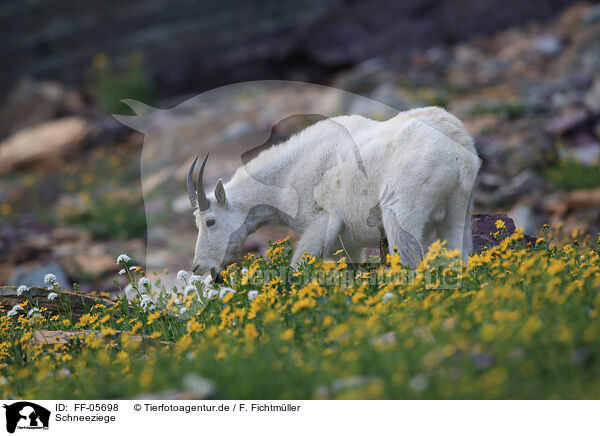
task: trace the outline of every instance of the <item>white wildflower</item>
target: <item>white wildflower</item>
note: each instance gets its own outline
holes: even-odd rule
[[[205,277],[202,278],[203,284],[206,286],[208,286],[213,280],[211,275],[210,274]]]
[[[420,392],[421,392],[426,389],[427,385],[428,385],[428,381],[426,376],[422,374],[419,374],[410,379],[409,384],[410,388],[415,391]]]
[[[182,281],[187,282],[188,275],[186,271],[184,270],[179,270],[177,274],[177,279]]]
[[[245,267],[241,269],[241,273],[243,277],[244,276],[248,273],[248,268],[245,268]]]
[[[30,316],[35,313],[38,312],[39,312],[39,308],[35,307],[30,310],[29,309],[28,316]]]
[[[142,302],[152,301],[150,296],[147,294],[141,294],[140,297]]]
[[[180,314],[185,314],[187,312],[187,308],[184,306],[185,307],[181,307],[180,310]]]
[[[181,303],[181,301],[177,298],[176,297],[173,301],[174,304],[176,305],[180,305]]]
[[[17,311],[23,310],[23,307],[21,305],[17,304],[18,305],[13,306],[12,310]]]
[[[135,270],[139,267],[135,265],[131,266],[129,268],[130,272],[131,271]]]
[[[219,295],[219,293],[218,291],[213,289],[208,292],[207,297],[209,299],[211,299]]]
[[[252,290],[248,292],[248,299],[251,301],[258,296],[259,292],[256,290]]]
[[[150,296],[146,294],[141,294],[141,300],[140,304],[144,310],[154,310],[155,306]]]
[[[122,254],[117,257],[117,264],[123,263],[127,263],[131,261],[131,259],[128,255],[124,254]]]
[[[125,274],[126,270],[127,269],[122,269],[117,273],[120,275],[121,275]]]
[[[21,296],[23,293],[28,291],[30,289],[27,286],[23,285],[22,285],[18,287],[16,292],[18,296]]]
[[[394,294],[392,292],[388,292],[383,295],[382,300],[384,303],[388,301],[394,297]]]
[[[58,296],[56,292],[50,292],[47,296],[48,300],[53,300]]]
[[[56,283],[56,277],[54,274],[50,273],[48,274],[46,274],[44,278],[44,282],[47,284],[51,284],[52,285]]]
[[[139,285],[140,287],[144,287],[148,285],[149,285],[149,281],[147,277],[141,277],[139,281]]]
[[[190,277],[190,283],[194,285],[200,284],[204,284],[202,276],[194,274]]]
[[[183,291],[186,296],[190,294],[191,293],[195,293],[196,291],[196,287],[193,285],[189,285],[185,287]]]
[[[14,316],[18,314],[18,311],[14,309],[12,309],[7,312],[7,316],[10,317]]]
[[[222,287],[219,293],[219,298],[222,300],[227,293],[231,293],[235,294],[236,291],[234,289],[227,287]]]

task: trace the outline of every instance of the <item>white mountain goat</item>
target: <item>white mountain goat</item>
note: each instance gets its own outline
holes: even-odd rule
[[[196,189],[192,180],[197,157],[189,170],[187,184],[198,231],[192,270],[200,275],[209,272],[214,276],[226,265],[240,258],[247,236],[263,225],[273,224],[290,226],[300,237],[292,258],[292,264],[297,265],[305,252],[318,257],[328,256],[343,246],[353,262],[360,261],[363,247],[378,247],[383,232],[387,238],[391,252],[397,246],[402,262],[414,267],[420,260],[421,249],[433,233],[451,249],[460,248],[465,263],[472,248],[471,220],[471,193],[480,164],[472,139],[458,119],[441,108],[428,107],[403,112],[388,120],[381,122],[354,115],[334,117],[314,124],[280,144],[267,149],[238,169],[229,182],[218,181],[213,194],[206,195],[202,182],[207,155],[201,165]]]

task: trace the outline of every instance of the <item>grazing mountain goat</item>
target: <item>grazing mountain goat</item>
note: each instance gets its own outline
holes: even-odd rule
[[[291,263],[297,265],[305,252],[318,257],[328,256],[343,247],[353,262],[359,262],[363,247],[378,247],[383,233],[388,239],[390,251],[397,247],[403,262],[414,267],[421,259],[421,248],[434,232],[439,239],[446,240],[450,249],[460,248],[465,263],[472,248],[471,215],[472,201],[470,196],[480,164],[472,139],[458,119],[441,108],[429,107],[400,113],[387,121],[379,122],[356,115],[342,116],[319,121],[280,144],[267,149],[238,169],[228,183],[217,182],[214,194],[206,195],[202,182],[207,155],[201,165],[196,189],[192,180],[196,159],[189,170],[187,184],[198,230],[193,267],[194,272],[203,274],[209,271],[214,276],[226,265],[240,258],[247,236],[263,225],[274,224],[289,226],[300,236]]]

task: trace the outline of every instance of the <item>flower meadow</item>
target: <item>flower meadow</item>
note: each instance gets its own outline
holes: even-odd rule
[[[126,255],[119,256],[120,273],[129,276],[131,301],[122,296],[111,304],[96,304],[79,317],[74,316],[53,277],[48,277],[49,297],[60,303],[58,312],[50,312],[23,287],[20,295],[27,297],[22,305],[0,309],[0,394],[3,398],[78,399],[155,397],[178,398],[333,399],[600,398],[600,239],[584,235],[558,236],[558,230],[545,227],[532,245],[523,243],[521,230],[503,239],[499,245],[471,255],[468,268],[460,262],[458,253],[446,250],[439,242],[434,243],[416,271],[403,268],[397,255],[389,256],[387,265],[369,264],[363,269],[352,268],[343,257],[338,262],[323,262],[307,255],[297,270],[289,268],[291,246],[286,240],[272,244],[265,256],[247,255],[243,262],[224,271],[220,283],[181,271],[176,275],[178,286],[168,289],[151,279]],[[36,331],[74,332],[58,343],[35,342]]]

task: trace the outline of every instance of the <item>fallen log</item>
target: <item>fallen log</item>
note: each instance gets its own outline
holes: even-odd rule
[[[64,306],[67,304],[72,312],[73,319],[77,320],[83,315],[88,312],[90,308],[97,304],[103,304],[108,307],[115,305],[116,301],[106,297],[70,290],[51,290],[41,287],[29,287],[29,291],[25,294],[18,296],[17,291],[18,287],[14,286],[0,286],[0,303],[5,309],[9,309],[15,305],[24,303],[28,297],[35,299],[39,307],[43,307],[55,314],[64,313]],[[61,298],[56,298],[50,301],[47,296],[52,292],[59,294]],[[68,299],[68,304],[63,300]]]
[[[96,330],[61,331],[47,330],[35,330],[31,340],[35,345],[58,344],[67,344],[73,338],[82,334],[86,335],[93,334],[101,335],[101,332]],[[135,333],[134,335],[130,336],[128,340],[133,342],[154,341],[151,339]],[[171,346],[176,345],[172,342],[166,341],[157,341],[158,343]],[[115,334],[121,334],[121,331],[117,330]]]

